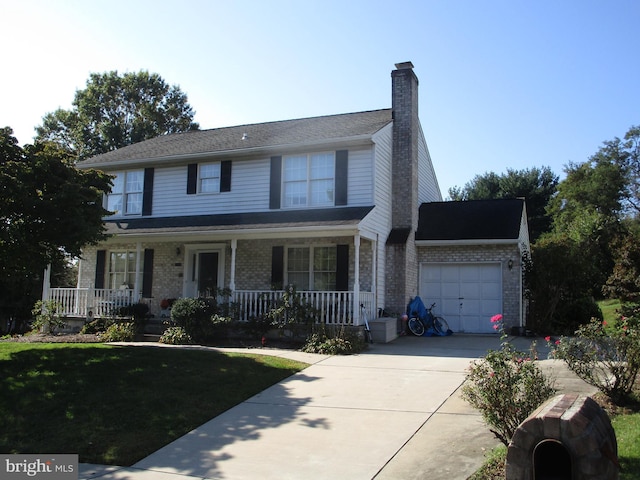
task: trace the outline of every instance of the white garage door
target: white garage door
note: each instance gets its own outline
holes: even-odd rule
[[[468,263],[462,264],[436,263],[421,264],[419,293],[427,308],[435,301],[434,313],[444,316],[453,332],[482,333],[496,333],[489,319],[495,314],[502,313],[502,284],[501,265],[492,263]]]

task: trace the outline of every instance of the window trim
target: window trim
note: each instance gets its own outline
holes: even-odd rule
[[[336,175],[336,167],[337,157],[335,151],[319,151],[317,152],[305,153],[285,155],[281,157],[280,187],[280,208],[285,209],[325,208],[336,206],[336,190],[337,186]],[[285,181],[287,159],[306,157],[306,178],[303,180],[297,180]],[[331,180],[332,184],[333,199],[324,203],[312,203],[312,186],[314,181],[321,181],[324,180]],[[333,164],[330,170],[331,173],[329,177],[313,178],[311,173],[312,157],[328,155],[332,157]],[[287,201],[287,191],[286,186],[295,182],[301,182],[304,181],[306,186],[306,200],[305,204],[293,205],[289,205]]]
[[[309,286],[308,291],[336,291],[339,283],[338,278],[339,271],[338,262],[338,245],[334,244],[326,244],[303,245],[299,245],[293,244],[284,246],[283,265],[283,279],[285,285],[291,284],[289,277],[289,251],[292,249],[299,249],[304,248],[309,250],[309,259],[308,270],[307,270]],[[333,271],[335,278],[333,288],[318,290],[315,285],[315,279],[314,260],[315,250],[320,248],[333,248],[335,251],[335,270]],[[319,272],[325,273],[329,271],[323,270]]]
[[[142,216],[144,210],[145,180],[145,169],[134,169],[132,170],[125,170],[114,172],[109,172],[111,175],[122,176],[122,192],[116,193],[111,192],[105,195],[104,206],[108,211],[109,208],[110,199],[119,196],[122,198],[121,204],[122,206],[121,210],[114,211],[113,217],[138,216]],[[138,191],[127,191],[128,176],[133,173],[137,173],[141,175],[141,189]],[[127,210],[128,202],[128,196],[136,194],[140,197],[139,205],[140,205],[139,211],[131,213]]]
[[[213,162],[198,163],[197,179],[197,194],[208,195],[214,194],[218,194],[221,192],[222,176],[222,162],[218,161]],[[217,187],[215,190],[207,191],[202,191],[202,182],[206,179],[217,179]],[[203,177],[202,172],[204,167],[208,166],[217,166],[217,176]]]
[[[127,288],[131,289],[135,288],[136,278],[139,272],[136,271],[137,257],[137,251],[128,249],[114,249],[107,252],[105,275],[106,284],[108,289],[119,289],[126,284]],[[117,272],[112,270],[113,260],[113,254],[125,254],[125,272]],[[112,280],[112,276],[116,275],[124,273],[124,279],[128,281],[124,282],[119,285],[113,285]],[[133,271],[129,271],[129,255],[133,255],[133,262],[134,264]],[[133,276],[134,283],[132,284],[128,282]]]

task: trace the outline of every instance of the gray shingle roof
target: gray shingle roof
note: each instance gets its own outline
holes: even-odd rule
[[[310,143],[310,144],[353,137],[372,135],[392,121],[392,109],[383,109],[371,111],[253,124],[165,135],[131,145],[79,162],[78,166],[87,167],[115,162],[156,159],[249,149],[265,148]]]
[[[518,240],[524,203],[524,199],[498,199],[496,200],[459,201],[425,203],[420,206],[418,227],[415,240]]]

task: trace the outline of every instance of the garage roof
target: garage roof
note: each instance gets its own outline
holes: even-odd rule
[[[524,199],[499,199],[495,200],[459,201],[425,203],[420,206],[418,228],[416,234],[416,240],[505,240],[511,239],[515,240],[519,238],[523,212],[525,204]]]

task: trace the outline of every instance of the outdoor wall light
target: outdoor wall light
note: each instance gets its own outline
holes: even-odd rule
[[[181,251],[180,247],[176,247],[176,256],[180,256]]]
[[[511,270],[513,269],[514,263],[512,259],[511,258],[508,262],[508,269]]]

